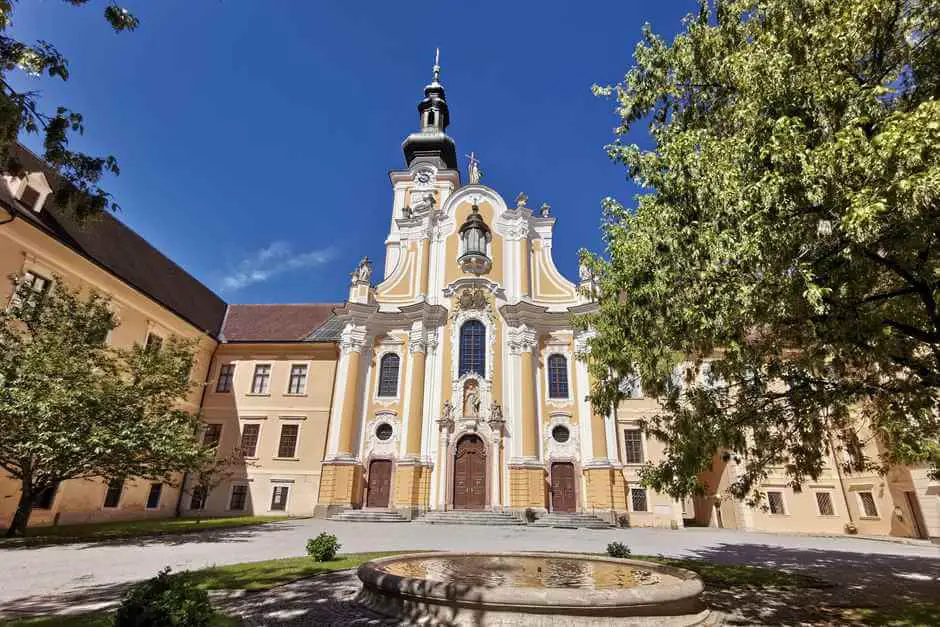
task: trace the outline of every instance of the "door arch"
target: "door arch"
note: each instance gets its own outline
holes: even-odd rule
[[[573,463],[569,462],[556,462],[551,465],[551,481],[552,511],[559,512],[573,512],[577,511],[577,497],[575,487],[575,476]]]
[[[371,461],[369,467],[367,501],[366,507],[385,508],[389,507],[392,462],[386,459],[378,459]]]
[[[457,443],[454,460],[453,499],[453,509],[483,510],[486,504],[486,451],[484,441],[478,436],[471,433],[462,437]]]

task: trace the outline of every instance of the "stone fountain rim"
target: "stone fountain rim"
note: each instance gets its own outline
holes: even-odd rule
[[[426,600],[438,602],[511,607],[536,607],[541,606],[578,608],[602,610],[606,608],[645,608],[644,613],[657,613],[652,608],[662,605],[664,611],[675,603],[687,602],[699,597],[704,588],[701,578],[693,571],[646,561],[571,553],[539,552],[487,552],[437,551],[403,554],[369,561],[360,566],[357,573],[364,586],[407,600]],[[575,588],[540,588],[504,586],[493,588],[476,585],[464,585],[396,575],[380,570],[383,566],[394,562],[424,559],[462,557],[524,557],[602,562],[638,567],[680,579],[678,585],[656,584],[626,588],[591,589]]]

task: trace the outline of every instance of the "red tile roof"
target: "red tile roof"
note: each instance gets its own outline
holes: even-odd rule
[[[301,341],[331,317],[333,310],[342,305],[333,303],[319,303],[315,304],[243,304],[229,305],[222,329],[222,339],[226,342],[284,342]]]

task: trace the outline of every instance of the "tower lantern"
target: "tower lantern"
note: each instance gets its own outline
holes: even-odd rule
[[[491,240],[491,232],[479,212],[479,207],[474,203],[471,213],[459,229],[462,251],[458,261],[464,271],[476,274],[482,274],[488,272],[492,264],[487,251],[488,245]]]

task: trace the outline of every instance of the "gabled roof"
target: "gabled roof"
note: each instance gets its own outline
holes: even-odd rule
[[[16,215],[32,223],[52,237],[210,335],[217,338],[226,310],[226,303],[210,289],[184,270],[111,214],[106,212],[84,225],[79,225],[69,212],[55,205],[51,195],[39,213],[27,209],[14,199],[8,203]],[[66,184],[50,166],[23,146],[18,144],[10,148],[11,155],[29,172],[42,171],[54,191]]]
[[[222,342],[267,342],[338,341],[338,335],[330,332],[318,333],[333,317],[333,310],[343,304],[323,303],[315,304],[241,304],[229,305],[223,326],[221,336]]]

